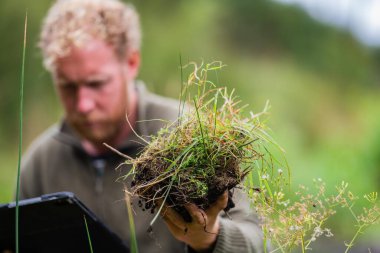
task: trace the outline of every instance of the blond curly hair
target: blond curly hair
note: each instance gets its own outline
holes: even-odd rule
[[[44,65],[49,71],[53,71],[57,58],[67,55],[70,51],[70,47],[75,46],[79,47],[85,45],[90,39],[100,39],[111,45],[114,49],[115,53],[120,59],[130,52],[140,49],[141,37],[139,18],[137,13],[132,5],[123,3],[118,0],[57,0],[50,9],[43,22],[39,45],[42,50]]]

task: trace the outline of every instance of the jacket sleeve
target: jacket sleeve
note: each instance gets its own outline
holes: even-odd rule
[[[220,230],[215,247],[212,253],[236,253],[240,252],[249,253],[256,253],[263,252],[262,241],[262,235],[257,224],[254,224],[251,219],[242,220],[238,221],[231,220],[225,219],[221,219],[221,224]]]
[[[212,253],[237,253],[241,252],[248,253],[259,253],[264,252],[263,247],[263,238],[257,217],[253,212],[253,208],[251,208],[247,196],[241,190],[235,189],[234,195],[233,199],[236,205],[235,208],[231,209],[228,216],[224,214],[221,216],[220,223],[220,229],[214,249]]]

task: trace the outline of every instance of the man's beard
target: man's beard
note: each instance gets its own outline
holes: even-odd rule
[[[123,123],[117,122],[111,122],[106,120],[102,120],[94,121],[96,123],[88,123],[82,120],[68,119],[69,123],[81,138],[86,140],[96,145],[101,145],[104,143],[112,144],[112,143],[117,137],[119,133]]]

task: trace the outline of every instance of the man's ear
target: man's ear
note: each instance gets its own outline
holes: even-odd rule
[[[136,50],[137,51],[129,52],[125,59],[127,68],[127,75],[129,80],[134,80],[137,76],[139,71],[140,63],[140,52]]]

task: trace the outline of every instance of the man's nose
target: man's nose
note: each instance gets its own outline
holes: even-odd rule
[[[94,95],[90,88],[85,86],[82,86],[78,88],[77,95],[76,108],[77,112],[84,114],[86,114],[90,112],[94,109],[95,105]]]

